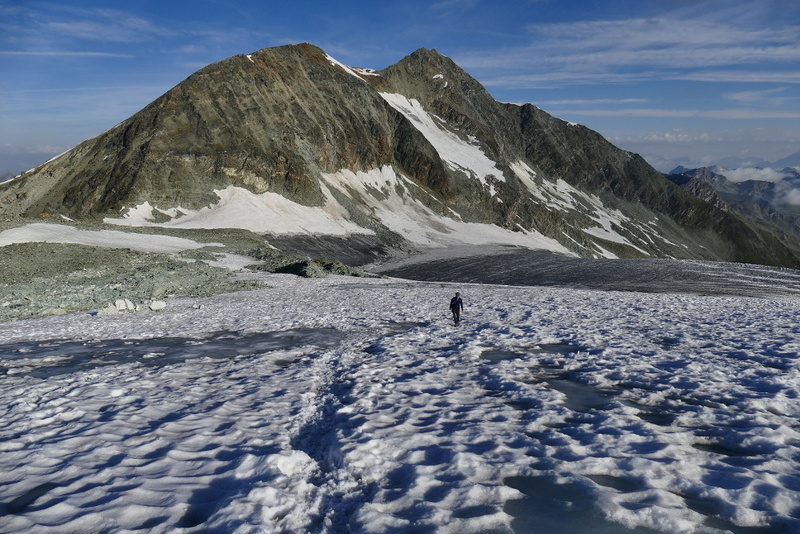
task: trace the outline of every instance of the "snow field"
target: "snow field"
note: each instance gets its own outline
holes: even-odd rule
[[[208,244],[204,243],[198,243],[190,239],[161,235],[132,234],[128,232],[109,230],[96,231],[79,229],[68,225],[47,223],[34,223],[10,229],[0,232],[0,247],[6,246],[17,243],[40,242],[81,244],[85,245],[116,248],[127,248],[147,252],[172,253],[210,246],[224,246],[217,243]]]
[[[286,275],[265,275],[273,288],[200,299],[173,299],[165,312],[97,317],[85,313],[0,324],[1,397],[6,408],[0,422],[0,532],[118,532],[144,530],[151,532],[485,532],[587,531],[744,532],[751,527],[776,532],[800,532],[800,408],[796,300],[629,293],[342,278],[302,279]],[[463,293],[466,308],[461,326],[453,326],[446,307],[454,290]]]

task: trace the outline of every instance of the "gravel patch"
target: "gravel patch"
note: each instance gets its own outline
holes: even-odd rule
[[[103,307],[120,299],[127,299],[135,304],[146,305],[155,300],[181,296],[202,297],[232,291],[263,287],[259,281],[234,280],[230,270],[211,266],[200,261],[181,260],[169,254],[137,252],[126,249],[116,249],[73,244],[45,243],[21,243],[0,248],[0,321],[60,314],[81,310],[89,310]]]

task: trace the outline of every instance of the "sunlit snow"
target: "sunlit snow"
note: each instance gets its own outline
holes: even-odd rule
[[[340,67],[348,73],[363,81],[363,80],[356,71],[356,70],[342,63],[329,55],[326,54],[326,58],[329,62],[332,65]]]
[[[583,192],[575,188],[562,179],[558,179],[554,182],[547,180],[536,181],[536,172],[526,163],[520,160],[510,164],[511,171],[523,182],[534,197],[542,201],[550,208],[563,211],[579,211],[597,222],[597,226],[581,229],[588,234],[609,241],[627,245],[647,256],[647,252],[634,244],[627,238],[615,230],[614,226],[620,227],[624,224],[636,224],[620,211],[607,208],[600,198],[595,195]],[[654,237],[663,242],[668,242],[658,234],[658,227],[654,236],[652,229],[639,227],[645,235]],[[617,258],[616,255],[595,244],[606,258]]]
[[[536,232],[512,232],[495,225],[465,222],[438,215],[415,199],[415,195],[409,194],[412,189],[417,193],[422,192],[420,187],[388,166],[366,172],[356,172],[345,170],[330,174],[322,174],[322,182],[348,196],[354,196],[369,207],[373,215],[391,230],[417,245],[439,247],[460,244],[494,244],[501,243],[537,249],[545,249],[569,255],[573,254],[555,240]]]
[[[112,230],[85,230],[63,224],[34,223],[6,230],[0,233],[0,247],[18,243],[35,242],[68,243],[117,248],[128,248],[139,251],[149,252],[174,253],[209,246],[223,246],[219,244],[199,243],[189,239],[169,236],[138,234]]]
[[[167,215],[175,216],[180,212],[181,216],[164,223],[156,223],[152,221],[152,208],[148,202],[130,209],[122,218],[106,218],[103,222],[127,226],[166,226],[186,228],[240,228],[255,232],[290,233],[315,233],[327,235],[345,235],[349,233],[371,234],[373,232],[348,221],[340,206],[331,197],[325,207],[310,207],[293,202],[278,194],[269,192],[257,194],[240,187],[230,186],[225,189],[215,191],[220,202],[198,210],[191,210],[180,208],[164,211]]]
[[[164,312],[101,316],[85,313],[0,324],[0,395],[5,408],[0,414],[0,532],[484,532],[626,532],[626,526],[649,532],[797,532],[800,527],[800,372],[796,297],[755,298],[607,292],[569,289],[410,282],[397,279],[302,279],[286,275],[263,275],[270,288],[203,299],[172,299]],[[455,290],[463,294],[466,306],[461,326],[453,326],[446,305]]]
[[[398,93],[387,93],[381,92],[381,96],[393,107],[411,121],[417,129],[421,132],[437,151],[444,162],[454,170],[460,171],[479,180],[493,195],[494,191],[488,177],[492,176],[499,181],[505,181],[503,174],[496,166],[495,162],[489,159],[474,139],[467,141],[461,139],[458,135],[442,126],[443,120],[428,113],[417,99],[410,99]]]
[[[220,199],[218,203],[198,210],[175,208],[159,210],[173,219],[166,222],[154,222],[154,206],[147,202],[126,210],[122,217],[103,219],[107,223],[124,226],[159,226],[183,228],[240,228],[259,233],[284,234],[307,234],[341,236],[357,234],[373,235],[374,231],[352,222],[349,211],[337,201],[331,191],[336,190],[342,195],[352,198],[367,208],[370,215],[415,245],[439,247],[460,244],[507,244],[536,249],[544,249],[570,255],[574,255],[555,240],[534,231],[514,232],[495,225],[461,222],[457,213],[452,213],[454,218],[438,215],[408,194],[399,195],[398,190],[413,190],[418,194],[431,195],[388,165],[365,172],[355,172],[345,169],[335,173],[322,173],[320,183],[326,202],[322,207],[309,207],[291,201],[280,195],[270,192],[255,194],[243,188],[232,186],[215,192]]]

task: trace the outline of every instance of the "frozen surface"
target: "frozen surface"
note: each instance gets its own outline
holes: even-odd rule
[[[744,264],[689,260],[659,259],[616,260],[575,258],[542,250],[534,250],[510,246],[481,246],[430,250],[404,259],[394,258],[372,266],[373,270],[392,276],[423,281],[471,282],[527,286],[543,285],[621,291],[693,293],[703,295],[767,296],[800,296],[800,271],[790,269]]]
[[[773,288],[764,298],[370,279],[301,279],[286,275],[264,275],[273,288],[201,299],[174,299],[164,312],[106,316],[85,313],[0,324],[0,532],[578,532],[800,532],[800,371],[796,296],[765,270]],[[455,290],[463,294],[466,308],[460,327],[452,326],[446,307]]]
[[[17,243],[36,242],[68,243],[117,248],[128,248],[144,252],[172,253],[209,246],[215,246],[215,244],[199,243],[192,240],[178,237],[140,234],[111,230],[84,230],[68,225],[44,223],[34,223],[0,232],[0,247]]]

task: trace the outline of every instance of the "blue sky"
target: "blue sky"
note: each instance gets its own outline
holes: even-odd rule
[[[382,69],[421,47],[433,48],[450,57],[485,86],[498,101],[532,103],[558,117],[594,128],[620,147],[640,153],[663,171],[678,163],[693,165],[714,163],[725,157],[779,159],[800,150],[800,3],[795,0],[534,0],[350,1],[156,0],[38,2],[0,0],[0,172],[25,170],[109,128],[129,116],[203,66],[227,57],[287,43],[312,42],[346,65]]]

